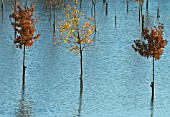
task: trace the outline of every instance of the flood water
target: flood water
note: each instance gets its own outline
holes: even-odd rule
[[[36,6],[36,13],[39,17],[39,22],[36,24],[37,32],[42,34],[39,40],[30,48],[26,50],[26,62],[27,66],[26,75],[26,84],[25,88],[22,88],[22,68],[23,50],[15,48],[12,38],[14,36],[14,32],[9,20],[9,16],[12,12],[12,0],[8,2],[5,0],[4,16],[2,19],[2,12],[0,12],[0,95],[0,117],[170,117],[170,65],[170,48],[168,43],[160,60],[155,62],[155,96],[154,103],[151,102],[151,90],[150,83],[152,79],[152,58],[148,59],[140,56],[131,46],[136,39],[141,39],[141,23],[138,19],[138,3],[132,2],[129,3],[129,12],[126,11],[126,0],[117,0],[117,24],[115,28],[115,19],[114,0],[108,0],[108,16],[105,15],[105,7],[102,0],[97,0],[96,8],[97,34],[96,32],[95,44],[86,49],[83,53],[83,84],[83,93],[80,92],[80,58],[63,47],[53,44],[53,39],[52,35],[53,31],[53,26],[50,22],[50,11],[42,3],[35,0]],[[147,14],[146,9],[146,5],[144,2],[143,13],[145,16],[145,26],[152,27],[156,25],[160,22],[164,24],[164,36],[169,42],[170,34],[170,0],[160,0],[160,18],[157,20],[157,12],[158,0],[149,0],[149,10]],[[87,15],[91,16],[91,9],[92,5],[91,0],[84,0],[82,6]],[[57,8],[57,18],[62,18],[61,8]]]

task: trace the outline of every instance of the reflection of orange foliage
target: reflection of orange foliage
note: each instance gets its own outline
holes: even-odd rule
[[[35,28],[35,22],[38,22],[38,17],[32,18],[32,17],[34,14],[35,5],[32,2],[31,4],[31,8],[26,7],[24,10],[22,9],[20,5],[18,5],[14,12],[10,15],[10,19],[11,17],[12,18],[16,21],[12,22],[12,19],[11,19],[11,23],[14,29],[17,33],[17,36],[14,41],[21,50],[22,46],[23,45],[27,47],[31,47],[34,43],[41,35],[42,34],[37,34],[35,37],[34,34],[36,29]]]
[[[149,31],[147,27],[145,28],[144,29],[143,34],[144,40],[148,41],[147,42],[146,44],[145,41],[135,40],[134,43],[135,41],[135,45],[133,45],[131,46],[135,49],[134,50],[139,52],[141,56],[148,57],[146,58],[150,57],[154,57],[157,60],[159,60],[161,56],[163,53],[163,49],[166,45],[168,41],[165,39],[163,39],[163,26],[161,25],[162,26],[155,27]]]

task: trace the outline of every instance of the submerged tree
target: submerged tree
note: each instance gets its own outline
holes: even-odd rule
[[[58,26],[56,26],[58,30],[58,35],[56,38],[56,42],[54,43],[58,44],[57,43],[61,44],[65,43],[71,52],[75,52],[76,55],[80,55],[80,68],[81,72],[80,77],[80,86],[83,86],[83,77],[82,79],[83,71],[83,52],[85,49],[87,47],[93,43],[94,42],[92,36],[93,33],[95,29],[95,25],[93,24],[94,22],[94,18],[88,18],[82,19],[83,15],[85,17],[83,13],[78,11],[78,0],[75,1],[76,5],[75,7],[71,7],[69,4],[64,10],[65,14],[65,19],[61,20],[59,20],[59,22]]]
[[[146,26],[146,28],[144,28],[143,33],[144,40],[143,41],[139,40],[135,40],[135,45],[132,45],[132,47],[133,47],[135,51],[139,52],[140,55],[144,57],[152,57],[153,59],[153,81],[151,82],[152,92],[152,99],[154,99],[154,60],[159,60],[162,54],[163,54],[163,50],[166,45],[168,41],[165,39],[163,37],[164,28],[163,25],[159,25],[157,29],[156,25],[155,27],[150,29],[150,32],[149,30]]]
[[[26,70],[25,60],[26,48],[27,48],[31,47],[34,43],[39,38],[41,34],[37,34],[35,37],[34,34],[36,29],[35,26],[35,22],[38,22],[38,18],[37,17],[33,18],[34,14],[35,7],[34,3],[31,3],[30,7],[29,9],[26,5],[24,9],[19,5],[17,5],[17,8],[13,10],[15,11],[10,15],[11,24],[16,32],[16,38],[14,40],[15,45],[16,43],[17,48],[23,49],[22,48],[22,47],[24,48],[23,57],[23,85],[25,85],[25,68]]]

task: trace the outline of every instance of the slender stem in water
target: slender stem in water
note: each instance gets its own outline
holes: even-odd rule
[[[25,60],[26,56],[25,58],[26,52],[26,48],[24,44],[23,57],[23,86],[25,86],[25,79],[26,67]]]
[[[154,55],[153,57],[153,76],[152,89],[152,99],[154,99]]]
[[[139,1],[139,3],[139,23],[140,21],[140,8],[141,6]]]
[[[116,15],[116,0],[115,1],[115,17]]]
[[[160,0],[158,0],[158,5],[157,14],[157,18],[161,17],[160,16]]]
[[[146,2],[146,9],[148,13],[148,0]]]

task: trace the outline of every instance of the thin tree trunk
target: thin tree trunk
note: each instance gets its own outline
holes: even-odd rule
[[[153,114],[154,108],[154,101],[151,97],[151,117],[153,117],[153,116],[154,112]]]
[[[83,76],[83,56],[81,44],[80,45],[80,64],[81,72],[80,76]]]
[[[53,34],[57,33],[56,32],[56,27],[55,29],[56,23],[56,6],[54,6],[54,21],[53,28],[54,26],[53,30]]]
[[[2,17],[2,22],[4,18],[4,2],[5,1],[1,0],[1,5]]]
[[[117,16],[116,11],[116,0],[115,1],[115,26],[116,28],[117,20],[116,22],[117,18],[116,14]]]
[[[129,10],[128,8],[129,6],[129,1],[128,0],[126,1],[127,3],[127,14]]]
[[[142,15],[142,33],[143,35],[144,27],[144,15]]]
[[[148,13],[148,0],[146,2],[146,9]]]
[[[139,23],[140,21],[140,8],[141,6],[139,1],[139,3]]]
[[[4,2],[5,1],[1,0],[2,6],[1,4],[2,11],[3,13],[4,7]]]
[[[105,4],[106,0],[103,0],[103,4]]]
[[[17,35],[17,31],[15,29],[14,34],[14,39],[16,39]],[[15,1],[15,12],[16,10],[17,3],[16,0]],[[15,20],[15,25],[16,23],[16,18]],[[16,29],[16,26],[15,27]]]
[[[52,25],[52,20],[51,22],[52,18],[52,5],[50,3],[50,22]]]
[[[96,31],[96,1],[94,2],[93,0],[94,12],[94,19],[95,29],[95,33]]]
[[[106,15],[108,15],[108,2],[106,0]]]
[[[153,58],[153,80],[151,84],[152,90],[152,100],[154,100],[154,55]]]
[[[141,17],[142,19],[143,11],[143,5],[141,5],[140,9],[141,7]]]
[[[80,9],[82,6],[82,0],[80,0]]]
[[[160,0],[158,0],[158,5],[157,14],[157,18],[161,17],[160,16]]]
[[[83,88],[81,86],[83,86],[83,54],[82,50],[83,52],[82,48],[81,41],[79,44],[80,58],[80,71],[81,69],[80,73],[80,88]],[[78,39],[80,40],[81,39],[80,36],[79,31],[79,27],[78,30]]]
[[[26,57],[25,58],[26,52],[26,48],[24,44],[23,57],[23,86],[25,86],[26,78],[25,73],[26,75],[26,65],[25,61]]]
[[[83,84],[80,83],[80,91],[79,104],[78,113],[78,117],[81,117],[82,104],[82,100],[83,92]],[[80,77],[81,77],[81,76],[80,75]]]

